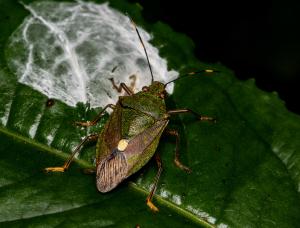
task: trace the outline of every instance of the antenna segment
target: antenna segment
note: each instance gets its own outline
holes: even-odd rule
[[[145,46],[139,32],[135,23],[132,19],[128,16],[136,31],[140,41],[143,47],[147,60],[149,68],[151,75],[151,83],[155,82],[154,81],[154,78],[152,70],[149,59]]]

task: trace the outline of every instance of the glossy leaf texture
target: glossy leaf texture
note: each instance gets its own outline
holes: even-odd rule
[[[160,54],[168,60],[169,67],[182,73],[209,68],[219,72],[199,75],[176,81],[175,93],[167,101],[169,109],[189,108],[204,115],[212,116],[217,119],[217,123],[200,122],[188,114],[172,117],[169,128],[177,129],[181,135],[180,152],[182,162],[192,168],[192,173],[188,174],[177,168],[173,163],[175,140],[168,136],[163,136],[158,151],[162,157],[164,168],[154,201],[161,211],[155,214],[146,207],[145,200],[157,169],[153,160],[139,172],[130,178],[113,191],[105,194],[97,193],[94,177],[83,174],[80,169],[93,166],[95,148],[89,144],[67,173],[44,173],[42,168],[61,164],[83,137],[92,132],[99,132],[107,119],[107,115],[101,121],[98,126],[87,129],[74,126],[75,121],[92,119],[101,109],[91,109],[85,104],[79,104],[74,109],[57,100],[50,106],[47,97],[18,82],[7,66],[4,51],[8,38],[28,13],[17,1],[3,1],[0,6],[0,125],[0,227],[52,227],[56,226],[77,227],[100,227],[104,226],[119,227],[193,227],[198,226],[241,227],[296,227],[300,222],[300,117],[288,111],[276,93],[263,92],[256,87],[253,80],[245,81],[238,81],[232,72],[219,64],[212,65],[200,63],[193,55],[193,43],[184,35],[177,33],[163,23],[148,24],[142,19],[140,7],[123,1],[112,1],[110,5],[123,12],[128,12],[138,24],[154,35],[153,45],[160,47]]]

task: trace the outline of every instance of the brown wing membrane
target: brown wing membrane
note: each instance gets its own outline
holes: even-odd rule
[[[168,120],[158,120],[160,121],[156,121],[152,126],[145,130],[130,141],[125,151],[124,152],[126,153],[127,157],[133,155],[131,154],[143,153],[148,146],[158,137],[160,137],[161,134],[165,127],[168,123]]]
[[[107,192],[111,190],[117,186],[122,180],[126,178],[127,170],[127,164],[126,159],[123,153],[120,152],[115,155],[105,160],[100,164],[98,165],[97,170],[97,179],[96,177],[97,183],[97,187],[100,192]]]
[[[131,140],[130,141],[124,153],[128,162],[128,171],[127,175],[129,176],[137,171],[147,163],[151,158],[155,152],[161,135],[168,122],[168,120],[160,120]]]

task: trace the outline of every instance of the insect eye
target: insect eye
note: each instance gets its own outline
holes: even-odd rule
[[[146,92],[149,91],[149,87],[145,86],[142,88],[142,91]]]

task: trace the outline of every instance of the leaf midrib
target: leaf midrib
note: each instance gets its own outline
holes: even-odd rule
[[[53,148],[38,142],[34,140],[21,135],[6,128],[0,127],[0,133],[2,133],[17,140],[25,143],[31,145],[31,146],[39,149],[54,155],[64,160],[68,158],[69,156],[70,155],[64,152]],[[193,213],[180,207],[173,203],[157,195],[155,195],[156,200],[162,205],[174,211],[178,214],[202,226],[209,227],[216,227],[212,224],[211,224],[204,219],[201,218],[197,216]],[[144,195],[148,195],[150,193],[149,192],[135,184],[134,182],[130,182],[129,187],[133,190],[139,193]],[[83,160],[77,159],[73,161],[75,162],[80,166],[84,168],[92,167],[90,166],[92,165]],[[82,207],[81,205],[79,208]],[[86,206],[88,205],[83,205]]]

